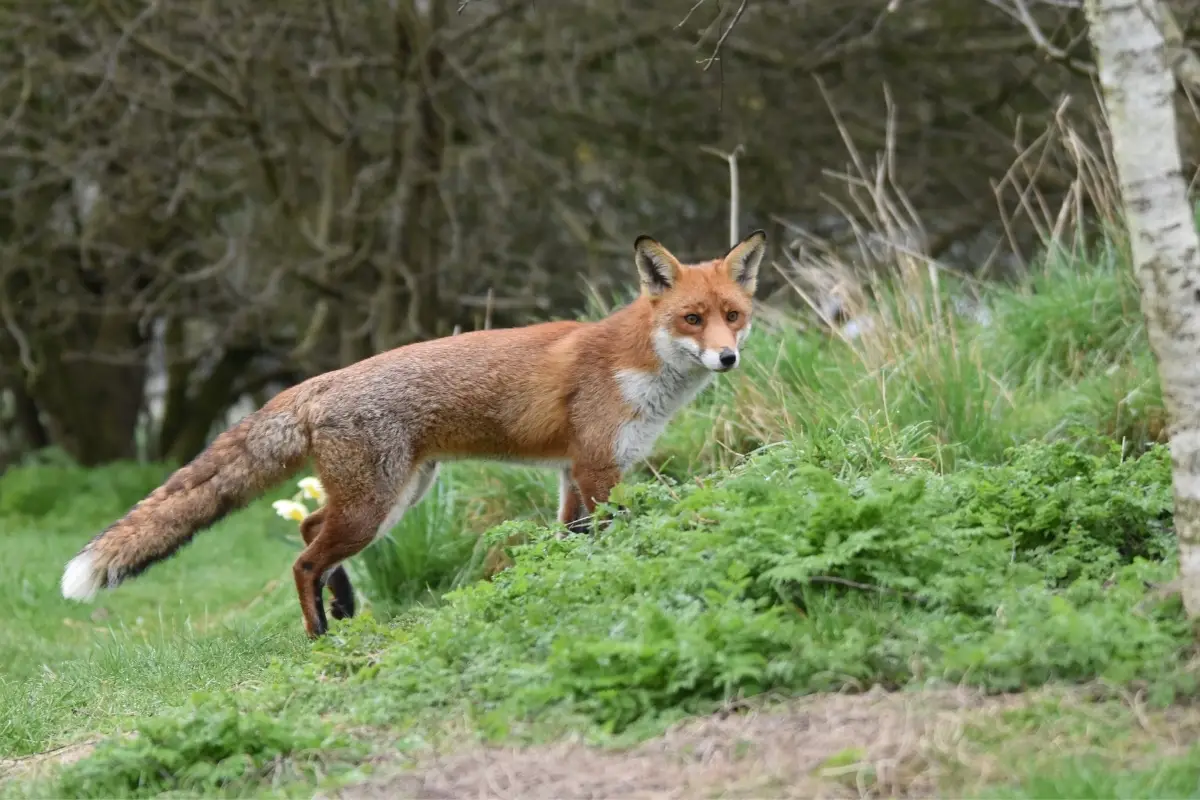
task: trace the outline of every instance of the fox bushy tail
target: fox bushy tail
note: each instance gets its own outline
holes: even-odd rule
[[[216,438],[206,450],[171,475],[168,480],[90,542],[66,566],[60,587],[65,598],[88,601],[102,588],[112,588],[175,553],[200,532],[297,471],[310,450],[310,438],[306,426],[290,403],[287,391]]]

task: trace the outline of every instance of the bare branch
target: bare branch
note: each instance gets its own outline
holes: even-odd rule
[[[741,2],[728,26],[723,31],[715,46],[713,51],[704,63],[703,69],[707,71],[718,58],[720,54],[722,47],[735,26],[736,26],[744,13],[748,4],[748,0],[741,0]]]
[[[697,9],[707,1],[705,0],[696,0],[682,20],[674,27],[678,29],[685,25]]]

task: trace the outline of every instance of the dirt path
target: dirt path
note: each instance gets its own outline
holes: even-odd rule
[[[966,690],[817,695],[752,706],[751,710],[687,720],[654,739],[627,750],[603,749],[573,742],[524,747],[475,746],[425,753],[415,761],[385,755],[372,760],[376,775],[365,781],[319,797],[344,800],[477,798],[647,800],[651,798],[808,798],[961,796],[1008,778],[1034,761],[1091,752],[1117,768],[1184,753],[1200,738],[1200,706],[1186,705],[1150,710],[1138,694],[1099,704],[1086,687],[1044,688],[1030,693],[990,696]],[[0,761],[0,779],[29,778],[88,755],[95,743],[83,742],[32,756]]]
[[[62,746],[42,753],[10,759],[0,759],[0,782],[12,778],[31,778],[44,773],[56,767],[67,765],[86,758],[95,748],[98,740],[91,740]]]
[[[1021,696],[985,697],[965,690],[916,693],[812,696],[756,712],[692,720],[631,750],[616,752],[571,743],[521,748],[486,747],[429,756],[412,769],[344,789],[335,796],[349,800],[373,798],[507,798],[563,800],[570,798],[685,798],[708,797],[783,798],[860,797],[869,787],[873,795],[928,796],[935,789],[941,757],[958,749],[966,721],[986,723],[987,716],[1022,705],[1028,699]],[[986,764],[973,764],[973,773],[986,774]]]

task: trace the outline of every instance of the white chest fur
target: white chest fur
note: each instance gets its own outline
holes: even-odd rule
[[[657,371],[622,369],[616,371],[615,378],[623,397],[634,411],[634,417],[620,425],[614,444],[614,453],[618,466],[623,472],[650,454],[655,442],[673,415],[692,400],[712,379],[712,374],[706,370],[677,371],[668,367]]]

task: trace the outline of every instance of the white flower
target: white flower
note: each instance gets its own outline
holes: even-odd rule
[[[306,498],[317,500],[320,503],[324,503],[326,496],[322,485],[318,479],[314,477],[307,477],[299,481],[298,485]]]
[[[275,511],[280,517],[298,522],[304,521],[308,514],[308,510],[304,504],[291,500],[279,500],[272,504]]]

